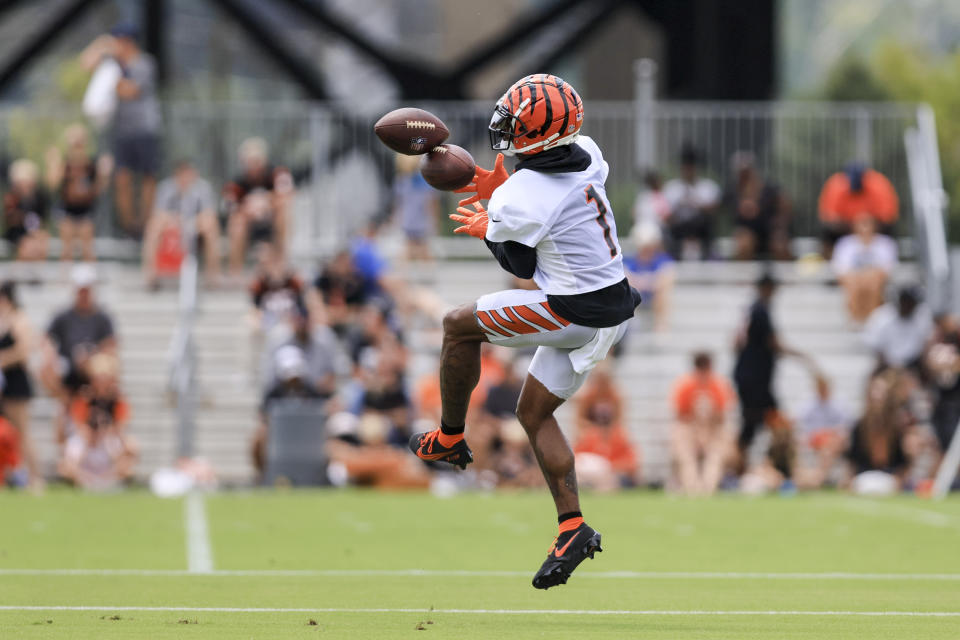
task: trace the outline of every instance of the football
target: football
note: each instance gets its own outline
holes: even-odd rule
[[[374,130],[376,134],[383,143],[396,152],[408,155],[417,155],[426,153],[444,142],[449,135],[449,131],[445,124],[436,116],[425,110],[407,107],[394,110],[384,115],[375,123]]]
[[[421,173],[427,183],[438,190],[451,191],[464,187],[472,181],[476,169],[474,160],[470,153],[461,147],[451,144],[444,144],[435,148],[427,154],[421,162]]]

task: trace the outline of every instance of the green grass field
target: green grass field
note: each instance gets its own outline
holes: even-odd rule
[[[185,500],[161,500],[143,493],[92,496],[56,490],[43,497],[0,492],[0,638],[537,638],[960,638],[960,500],[932,503],[913,499],[867,500],[840,495],[694,500],[647,493],[584,497],[587,520],[604,534],[604,552],[582,566],[568,584],[542,593],[529,585],[556,531],[551,503],[545,492],[458,496],[444,501],[424,494],[309,491],[238,493],[206,496],[189,517]],[[189,572],[188,565],[202,569],[211,560],[213,572]]]

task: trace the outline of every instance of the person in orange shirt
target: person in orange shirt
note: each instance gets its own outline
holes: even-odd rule
[[[57,468],[61,476],[76,486],[87,489],[101,490],[115,487],[131,479],[138,454],[137,446],[127,433],[127,426],[130,416],[129,405],[118,389],[119,371],[119,362],[113,354],[99,353],[90,358],[90,384],[72,399],[69,411],[74,432],[67,439]]]
[[[681,489],[684,493],[692,495],[710,495],[715,491],[721,479],[725,462],[733,452],[733,437],[728,425],[728,417],[734,401],[734,393],[729,381],[713,372],[711,354],[699,351],[693,358],[694,370],[683,376],[675,382],[672,398],[676,421],[673,429],[671,446]]]
[[[600,365],[590,377],[578,399],[576,411],[577,439],[574,448],[578,481],[583,485],[602,491],[637,485],[639,477],[639,457],[623,426],[623,399],[614,384],[608,368]]]
[[[829,258],[834,245],[840,237],[852,234],[852,225],[857,216],[865,212],[877,221],[881,233],[889,235],[898,218],[899,210],[899,201],[896,191],[888,178],[878,171],[866,167],[859,163],[850,163],[843,171],[833,174],[825,183],[820,193],[818,206],[820,219],[823,226],[824,255]]]

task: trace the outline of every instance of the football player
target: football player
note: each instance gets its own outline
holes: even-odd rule
[[[464,469],[474,458],[463,436],[469,398],[480,377],[480,349],[482,341],[509,347],[537,346],[516,410],[553,496],[559,519],[559,532],[545,562],[533,579],[533,586],[542,590],[563,583],[583,560],[600,550],[601,535],[584,522],[579,503],[573,453],[553,414],[579,388],[590,371],[624,335],[640,296],[626,281],[613,215],[604,190],[609,168],[594,140],[580,135],[584,114],[582,101],[572,86],[556,76],[538,73],[519,80],[498,100],[489,126],[492,149],[500,151],[491,172],[478,167],[472,183],[460,191],[470,193],[451,218],[462,225],[455,230],[482,239],[504,269],[520,278],[533,278],[540,290],[508,290],[490,294],[448,313],[444,319],[440,374],[442,409],[440,428],[412,436],[409,448],[424,460],[443,460]],[[511,175],[504,167],[504,154],[520,159]]]

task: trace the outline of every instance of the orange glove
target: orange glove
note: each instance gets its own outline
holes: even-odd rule
[[[474,193],[474,195],[460,201],[458,205],[462,207],[475,203],[482,199],[489,199],[495,189],[508,179],[509,175],[503,165],[504,159],[503,153],[498,153],[493,170],[489,171],[477,166],[473,181],[464,187],[454,191],[458,193]]]
[[[462,206],[456,210],[463,215],[451,214],[448,218],[463,225],[454,230],[454,233],[465,233],[477,238],[483,239],[485,237],[488,224],[488,215],[486,209],[478,202],[473,203],[474,211]]]

